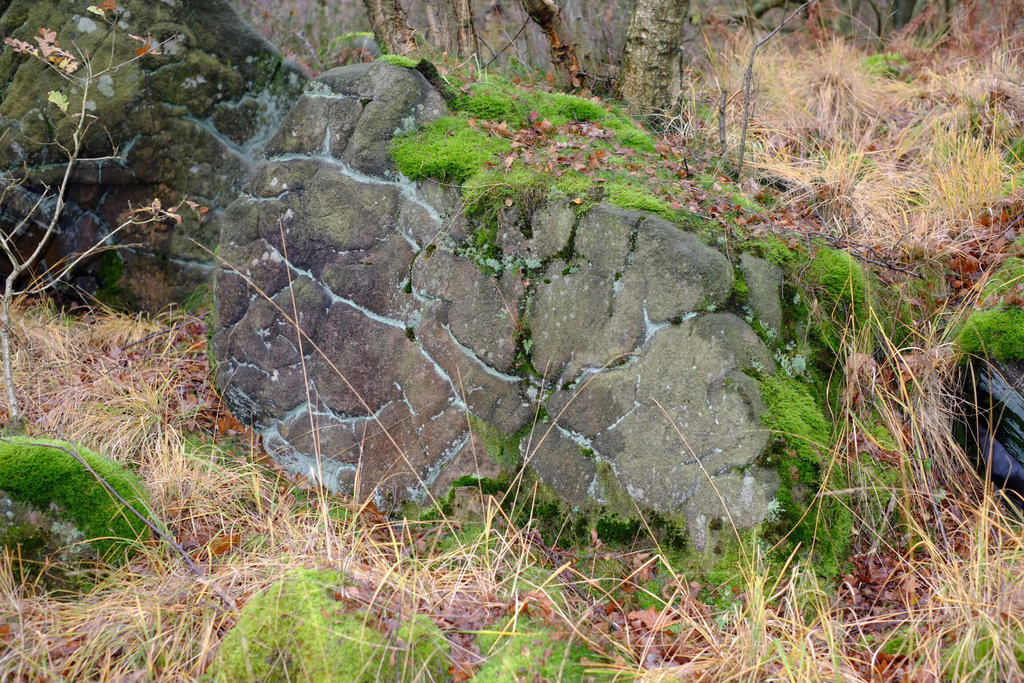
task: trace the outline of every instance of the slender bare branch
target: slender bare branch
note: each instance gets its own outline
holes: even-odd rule
[[[750,94],[753,77],[754,64],[757,50],[773,37],[794,18],[806,8],[815,3],[818,0],[808,0],[790,14],[774,29],[754,44],[752,48],[748,65],[744,78],[744,108],[742,124],[742,129],[739,148],[739,154],[736,171],[737,178],[741,177],[744,161],[746,136],[748,130],[751,98]]]

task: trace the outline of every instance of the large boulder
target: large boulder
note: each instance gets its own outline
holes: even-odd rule
[[[54,31],[61,46],[90,56],[88,63],[72,75],[74,80],[130,60],[124,67],[97,76],[90,82],[85,106],[96,118],[85,138],[81,157],[72,174],[58,235],[44,255],[39,272],[92,245],[122,222],[130,206],[145,205],[158,197],[166,208],[186,198],[211,209],[203,222],[186,209],[181,225],[169,224],[126,232],[117,239],[125,248],[80,270],[73,283],[88,291],[100,290],[121,303],[153,310],[187,298],[212,274],[221,211],[238,195],[265,143],[304,86],[307,77],[239,18],[226,0],[180,0],[173,2],[122,0],[104,19],[87,10],[88,4],[48,0],[0,0],[0,36],[32,43],[41,28]],[[67,81],[37,59],[5,49],[0,54],[0,128],[8,133],[0,147],[0,168],[28,180],[19,188],[4,195],[0,218],[6,228],[33,208],[45,185],[54,185],[66,168],[67,156],[54,142],[68,143],[73,122],[47,101],[50,90],[66,95],[71,113],[81,110],[83,91],[80,82]],[[27,245],[37,240],[54,207],[45,202],[32,221],[36,229],[23,237]],[[153,38],[160,54],[135,55],[141,45],[127,34]]]
[[[758,385],[743,369],[774,370],[771,354],[746,321],[727,310],[733,299],[734,267],[722,253],[659,217],[600,204],[578,217],[568,198],[554,194],[533,207],[525,224],[472,233],[453,190],[429,182],[416,187],[397,174],[385,150],[392,135],[443,115],[443,102],[416,70],[378,63],[335,70],[314,81],[268,145],[269,161],[255,172],[246,191],[228,210],[222,234],[213,342],[218,384],[233,412],[261,433],[267,450],[288,469],[317,479],[335,490],[376,497],[379,504],[442,495],[460,476],[515,471],[523,465],[570,508],[632,511],[634,505],[686,522],[695,545],[703,548],[711,521],[730,517],[739,527],[759,524],[779,484],[775,475],[752,466],[768,443]]]

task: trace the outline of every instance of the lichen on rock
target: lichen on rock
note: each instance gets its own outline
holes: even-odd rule
[[[0,33],[30,43],[42,28],[54,31],[61,45],[74,44],[90,62],[66,80],[40,61],[6,49],[0,52],[0,127],[9,133],[0,149],[0,168],[18,175],[27,168],[27,182],[5,197],[4,220],[18,221],[64,170],[74,121],[48,102],[48,92],[57,91],[68,97],[70,114],[80,110],[85,96],[82,79],[89,73],[119,67],[92,80],[85,105],[97,122],[88,127],[79,161],[73,170],[57,235],[42,255],[39,273],[90,247],[124,221],[128,211],[158,198],[166,208],[188,199],[210,209],[203,222],[186,209],[181,212],[182,223],[127,230],[113,239],[121,248],[123,271],[115,281],[94,262],[85,262],[73,275],[75,285],[89,292],[118,290],[114,302],[154,311],[185,300],[212,275],[221,211],[234,199],[261,153],[264,142],[304,87],[306,77],[298,66],[285,60],[273,46],[242,21],[226,0],[197,3],[121,0],[117,28],[87,11],[87,3],[16,0],[0,4]],[[38,240],[52,206],[45,203],[31,223],[36,229],[24,237],[22,249]],[[125,32],[152,38],[157,49],[140,57]]]
[[[761,524],[779,480],[753,467],[769,441],[758,384],[746,371],[775,369],[771,352],[731,306],[735,269],[723,253],[664,217],[596,201],[591,206],[519,169],[503,175],[481,167],[490,151],[476,143],[507,145],[500,137],[486,136],[461,116],[446,116],[445,104],[417,70],[378,62],[329,72],[313,82],[266,148],[270,156],[229,211],[221,241],[213,346],[218,384],[234,414],[261,433],[268,451],[285,467],[362,498],[372,496],[383,509],[407,500],[444,499],[451,484],[468,476],[509,477],[525,466],[565,514],[616,515],[623,525],[635,524],[638,509],[690,528],[691,541],[702,550],[714,521],[730,515],[744,527]],[[626,125],[599,103],[548,94],[528,106],[553,108],[539,115]],[[456,104],[464,109],[510,107],[525,119],[531,110],[494,92]],[[756,283],[759,305],[774,323],[773,286]],[[443,186],[465,181],[462,192]]]

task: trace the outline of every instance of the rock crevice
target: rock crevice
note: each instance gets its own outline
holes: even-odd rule
[[[625,493],[645,509],[686,520],[695,544],[706,543],[708,520],[731,514],[748,526],[759,522],[779,483],[752,467],[768,442],[758,386],[743,370],[774,367],[772,356],[748,324],[731,312],[720,312],[733,296],[734,268],[723,254],[659,217],[599,204],[578,218],[567,198],[554,193],[533,208],[526,229],[497,229],[489,249],[502,257],[478,262],[480,226],[468,225],[445,188],[428,182],[416,187],[397,174],[386,150],[392,134],[443,116],[444,103],[417,71],[377,62],[330,72],[313,82],[269,144],[269,160],[254,173],[246,191],[226,212],[216,290],[217,318],[213,339],[218,385],[237,415],[262,433],[267,448],[284,467],[383,504],[441,494],[460,475],[492,475],[524,466],[571,508],[609,507]]]

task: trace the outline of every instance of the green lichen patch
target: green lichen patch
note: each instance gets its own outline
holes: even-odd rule
[[[345,578],[335,571],[297,570],[252,597],[243,608],[234,627],[225,636],[209,672],[213,680],[218,682],[251,681],[279,682],[302,681],[312,683],[341,680],[357,683],[394,679],[395,668],[387,654],[384,637],[367,623],[363,615],[351,612],[334,597],[334,590],[345,584]],[[428,630],[417,625],[409,625],[407,634],[412,642],[419,643],[422,637],[429,638]]]
[[[123,562],[138,542],[148,537],[148,528],[145,523],[126,508],[68,451],[76,452],[96,474],[109,484],[117,493],[141,514],[150,515],[148,499],[137,477],[117,463],[89,450],[64,441],[25,437],[13,437],[0,440],[0,490],[5,491],[14,501],[21,501],[41,510],[49,510],[53,503],[59,508],[63,517],[77,527],[104,561]]]

